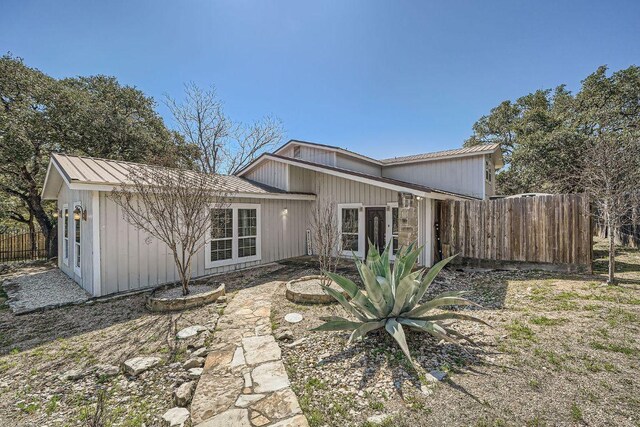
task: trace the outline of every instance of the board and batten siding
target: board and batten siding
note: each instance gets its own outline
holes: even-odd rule
[[[397,191],[355,181],[350,179],[338,177],[328,174],[291,166],[290,171],[292,172],[291,183],[302,186],[291,191],[311,191],[317,195],[317,199],[312,204],[333,202],[337,204],[360,203],[365,207],[385,207],[390,203],[398,203],[398,195]],[[431,248],[430,249],[433,233],[433,199],[423,199],[418,202],[419,216],[419,243],[426,246],[419,261],[422,265],[432,265],[433,256]]]
[[[63,259],[63,246],[64,242],[62,225],[64,220],[63,215],[59,215],[58,220],[58,267],[67,275],[82,287],[86,291],[92,294],[94,293],[93,286],[93,227],[94,215],[92,203],[93,192],[86,190],[71,190],[66,185],[62,185],[58,195],[57,202],[58,210],[62,211],[64,205],[67,204],[69,211],[68,227],[69,233],[69,262],[66,266]],[[80,277],[76,274],[74,268],[75,246],[75,239],[73,219],[73,215],[74,203],[81,202],[82,208],[87,210],[87,220],[80,219],[81,242],[81,254]]]
[[[337,159],[336,167],[363,173],[374,176],[381,177],[381,166],[353,157],[337,153]]]
[[[244,177],[250,180],[274,187],[282,190],[289,191],[289,173],[288,171],[289,165],[284,163],[272,160],[268,160],[263,162],[248,172]]]
[[[178,277],[172,253],[165,244],[154,238],[147,240],[148,235],[123,220],[121,208],[108,198],[107,193],[100,193],[100,222],[102,266],[101,270],[102,294],[129,291],[177,281]],[[269,199],[234,199],[231,203],[248,203],[261,205],[261,260],[205,269],[205,246],[194,256],[192,273],[194,278],[268,263],[305,254],[306,248],[305,241],[311,202]]]
[[[333,150],[306,146],[304,145],[299,145],[300,149],[300,154],[298,159],[336,167],[336,154]],[[293,145],[278,153],[279,154],[286,157],[294,158],[294,147]]]
[[[485,198],[484,156],[467,157],[429,161],[399,165],[385,166],[382,170],[382,176],[453,192],[479,198]]]

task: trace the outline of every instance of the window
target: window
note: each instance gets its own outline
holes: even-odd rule
[[[80,202],[74,203],[73,218],[73,222],[74,226],[73,230],[74,238],[74,271],[79,277],[81,274],[81,233],[82,211],[82,207]]]
[[[256,238],[257,238],[257,209],[238,209],[238,257],[241,258],[251,256],[255,256],[257,252]]]
[[[351,256],[354,254],[359,257],[364,257],[365,239],[365,218],[363,214],[363,208],[362,204],[356,203],[351,204],[338,204],[338,210],[337,214],[338,224],[338,229],[340,232],[340,247],[339,251],[342,256]]]
[[[299,146],[294,146],[293,153],[293,157],[298,159],[301,158],[301,147]]]
[[[257,260],[261,259],[260,248],[260,205],[252,204],[234,204],[225,208],[216,208],[212,210],[212,221],[205,263],[207,268]]]
[[[216,261],[232,259],[232,244],[233,238],[232,209],[213,209],[212,214],[211,239],[211,260]]]
[[[492,177],[493,173],[492,172],[492,168],[491,161],[487,158],[485,161],[485,175],[486,181],[490,183],[492,181]]]
[[[69,209],[67,204],[63,204],[61,219],[62,221],[62,228],[63,240],[62,242],[63,248],[62,247],[63,260],[64,263],[67,267],[69,264]]]

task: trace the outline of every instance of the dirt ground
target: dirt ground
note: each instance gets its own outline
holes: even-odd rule
[[[507,271],[477,272],[447,271],[432,285],[431,296],[446,290],[471,290],[469,298],[484,306],[472,313],[494,327],[459,322],[455,328],[474,339],[478,347],[439,343],[426,334],[408,332],[408,340],[413,356],[427,371],[438,370],[449,374],[445,380],[422,392],[420,379],[407,363],[395,342],[384,332],[372,333],[362,343],[346,346],[348,334],[308,331],[321,323],[319,316],[338,315],[347,317],[339,305],[315,306],[289,303],[280,295],[276,296],[272,324],[277,333],[289,328],[295,341],[305,340],[293,346],[282,345],[284,358],[293,386],[311,426],[373,426],[382,421],[382,426],[575,426],[640,426],[640,250],[622,250],[619,254],[619,286],[603,286],[606,263],[605,244],[597,243],[595,250],[595,275],[568,275],[555,273]],[[300,324],[287,324],[282,318],[289,312],[300,312],[305,318]]]
[[[0,426],[79,426],[90,425],[99,395],[104,396],[106,425],[135,426],[154,426],[160,424],[159,417],[172,406],[172,390],[183,380],[184,371],[175,365],[187,357],[186,350],[176,344],[175,333],[182,328],[195,324],[205,325],[218,317],[219,307],[215,304],[174,314],[149,313],[144,307],[146,293],[104,302],[66,307],[16,316],[0,301],[0,422]],[[304,261],[295,265],[286,263],[267,266],[220,276],[220,280],[226,284],[229,298],[239,289],[274,280],[279,280],[305,273],[307,266]],[[163,361],[162,365],[133,379],[121,374],[112,379],[89,374],[78,380],[63,379],[64,374],[73,369],[89,369],[99,364],[121,365],[126,359],[142,355],[161,356]]]

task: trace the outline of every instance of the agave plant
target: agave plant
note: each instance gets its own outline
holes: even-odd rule
[[[452,342],[457,342],[453,337],[462,338],[472,343],[470,339],[449,327],[451,320],[468,320],[487,324],[481,319],[457,312],[431,313],[437,307],[456,305],[479,305],[469,300],[461,297],[466,291],[445,292],[426,302],[420,303],[430,285],[443,267],[453,259],[455,255],[441,261],[428,270],[424,269],[414,270],[415,264],[423,248],[412,245],[398,252],[392,268],[390,260],[390,245],[380,254],[372,246],[364,263],[354,256],[355,262],[366,292],[362,292],[356,284],[349,279],[330,272],[324,273],[345,291],[349,298],[332,288],[323,285],[324,290],[336,299],[355,320],[334,316],[321,318],[325,323],[314,329],[316,331],[352,331],[348,344],[379,328],[384,328],[397,342],[409,361],[413,363],[407,344],[403,326],[415,330],[427,332],[436,338]]]

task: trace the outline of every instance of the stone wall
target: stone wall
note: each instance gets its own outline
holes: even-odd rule
[[[398,193],[398,204],[399,234],[398,238],[400,247],[407,246],[418,241],[418,213],[416,196],[410,193]]]

